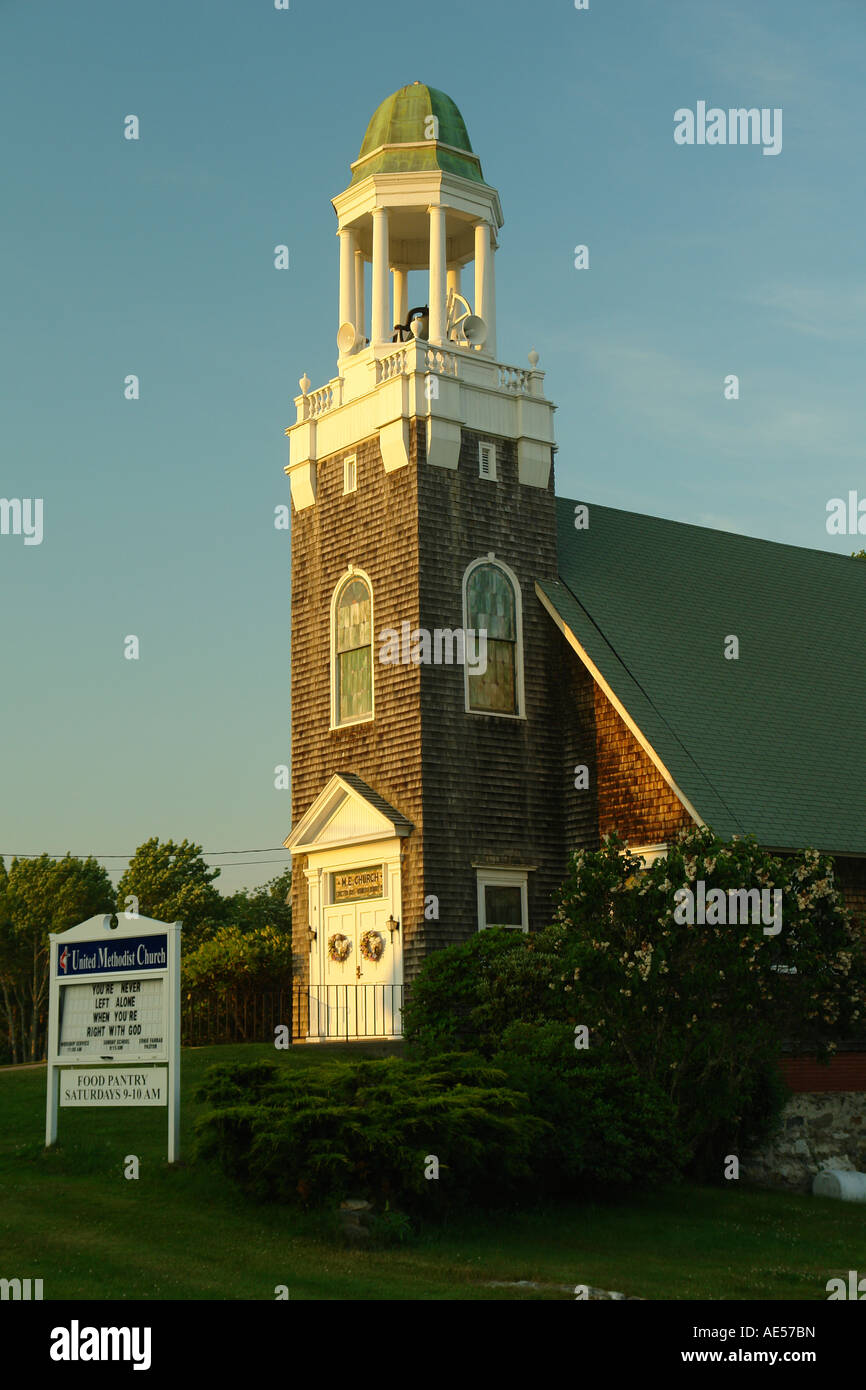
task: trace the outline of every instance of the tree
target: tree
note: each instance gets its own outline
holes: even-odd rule
[[[290,984],[292,973],[292,952],[291,937],[271,926],[242,931],[235,924],[219,927],[215,934],[182,957],[182,988],[187,997],[194,993],[212,991],[224,996],[231,991],[237,999],[243,1000],[263,991],[284,989]]]
[[[243,1037],[248,1004],[262,993],[287,989],[291,986],[292,969],[291,908],[287,900],[291,883],[291,871],[287,869],[280,875],[252,893],[243,889],[224,900],[227,922],[206,939],[184,950],[182,958],[182,990],[186,999],[204,1001],[208,995],[216,995],[232,1014],[238,1034]]]
[[[45,1056],[49,971],[49,933],[63,931],[95,915],[114,911],[114,895],[109,876],[92,856],[84,860],[67,855],[58,861],[45,854],[33,859],[13,859],[7,875],[4,862],[0,860],[0,994],[11,1061],[38,1060]]]
[[[117,890],[118,912],[125,910],[129,896],[137,900],[136,909],[140,914],[168,922],[182,921],[184,946],[194,946],[211,936],[226,917],[225,901],[213,885],[221,870],[209,866],[202,857],[201,846],[187,841],[177,844],[171,840],[161,842],[154,836],[138,847],[119,881]]]
[[[231,895],[225,900],[228,920],[243,933],[270,928],[287,935],[291,935],[291,869],[287,869],[265,885],[253,891],[241,890]]]

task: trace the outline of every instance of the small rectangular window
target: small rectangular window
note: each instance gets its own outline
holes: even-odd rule
[[[357,487],[357,468],[356,455],[349,455],[344,460],[344,484],[343,491],[344,495],[356,491]]]
[[[478,920],[479,931],[491,927],[503,927],[528,931],[528,904],[527,871],[489,868],[477,870]]]
[[[496,451],[493,443],[479,442],[479,476],[491,480],[496,480]]]
[[[522,927],[523,923],[521,889],[519,885],[496,885],[486,884],[485,889],[485,925],[490,926]]]

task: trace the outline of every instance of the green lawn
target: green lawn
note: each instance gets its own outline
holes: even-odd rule
[[[275,1285],[287,1284],[292,1299],[571,1299],[574,1284],[587,1283],[646,1298],[826,1300],[826,1279],[866,1265],[866,1207],[730,1185],[722,1189],[680,1187],[604,1205],[568,1202],[543,1210],[476,1218],[426,1234],[411,1245],[377,1251],[346,1249],[323,1216],[254,1205],[236,1194],[216,1169],[165,1162],[165,1110],[60,1110],[58,1146],[44,1150],[45,1069],[0,1071],[0,1277],[43,1278],[45,1299],[273,1299]],[[182,1154],[189,1160],[196,1107],[192,1093],[210,1063],[266,1056],[292,1067],[339,1067],[342,1052],[299,1048],[287,1054],[264,1045],[185,1050],[183,1057]],[[142,1161],[139,1181],[123,1178],[123,1157],[134,1152]],[[522,1280],[550,1286],[541,1290],[488,1287],[492,1282]]]

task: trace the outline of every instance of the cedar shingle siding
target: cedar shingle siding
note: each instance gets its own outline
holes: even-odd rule
[[[680,829],[695,823],[578,656],[566,646],[557,630],[563,649],[563,697],[558,718],[569,750],[565,772],[565,831],[567,848],[597,848],[602,837],[614,832],[634,846],[669,842]],[[588,790],[575,789],[574,768],[580,764],[587,765],[589,776]]]
[[[670,841],[679,830],[695,823],[599,686],[593,682],[599,769],[598,798],[598,823],[601,837],[614,831],[633,845],[657,844]]]
[[[490,436],[497,448],[497,482],[478,477],[478,434],[464,430],[458,470],[426,466],[424,422],[412,421],[410,466],[386,475],[375,438],[353,446],[358,468],[358,491],[343,497],[343,452],[319,463],[317,503],[292,517],[292,818],[296,825],[334,772],[354,772],[413,822],[403,861],[404,980],[410,985],[425,951],[466,939],[477,929],[476,863],[536,866],[528,881],[530,922],[534,927],[549,921],[551,894],[563,877],[566,845],[560,788],[567,754],[559,676],[563,659],[561,638],[534,594],[534,580],[557,573],[553,483],[546,491],[517,483],[516,442]],[[462,626],[462,579],[468,563],[491,552],[511,568],[521,585],[526,719],[466,714],[462,666],[382,666],[375,662],[375,720],[346,729],[330,731],[329,612],[334,587],[350,562],[368,572],[373,586],[374,640],[385,626],[400,630],[403,620],[431,631]],[[308,981],[306,857],[294,860],[293,903],[297,981]],[[425,894],[438,898],[438,919],[424,920]]]
[[[547,491],[518,483],[516,442],[463,430],[457,470],[423,466],[419,479],[420,605],[425,628],[462,626],[462,580],[469,563],[491,552],[515,573],[521,588],[526,719],[466,713],[463,668],[454,666],[425,667],[421,681],[425,891],[439,898],[439,920],[425,923],[425,946],[430,949],[464,940],[477,929],[476,863],[537,867],[528,876],[530,925],[539,926],[549,921],[551,892],[561,882],[564,859],[563,806],[559,790],[566,751],[557,683],[562,641],[534,594],[535,578],[556,574],[555,506],[552,475]],[[478,444],[483,439],[496,445],[497,482],[479,477]]]
[[[397,627],[405,617],[415,623],[418,612],[418,508],[415,434],[413,430],[411,465],[386,474],[376,438],[369,439],[319,462],[316,504],[292,516],[292,623],[291,646],[292,719],[292,823],[296,826],[334,772],[353,772],[415,824],[415,831],[405,840],[406,856],[402,866],[404,947],[408,966],[417,951],[412,935],[423,916],[423,888],[419,668],[411,665],[379,666],[376,636],[384,627]],[[351,562],[368,573],[373,587],[375,721],[330,731],[330,603],[335,586]],[[305,855],[293,857],[292,901],[295,983],[308,983],[308,908]],[[351,452],[357,456],[357,491],[343,496],[343,458]]]
[[[587,616],[587,538],[573,532],[573,503],[554,497],[552,472],[547,490],[519,484],[516,441],[464,430],[456,471],[426,464],[426,422],[414,418],[410,426],[410,464],[386,474],[375,436],[318,463],[316,504],[292,516],[292,819],[295,826],[335,772],[354,773],[414,824],[402,859],[404,980],[410,987],[426,952],[468,939],[477,928],[477,865],[533,867],[528,876],[529,925],[540,928],[552,920],[551,902],[574,848],[593,848],[612,830],[634,845],[667,842],[692,819],[578,656],[535,591],[536,580],[566,629],[579,635],[646,736],[658,748],[677,780],[694,788],[696,810],[724,835],[714,786],[697,762],[697,737],[687,758],[673,727],[689,692],[674,681],[671,720],[661,718],[633,673],[622,666],[604,637],[606,588],[594,588],[595,615]],[[525,719],[466,713],[462,665],[379,665],[378,634],[385,628],[459,629],[463,623],[462,584],[468,564],[491,553],[514,572],[521,588]],[[373,589],[375,719],[349,728],[330,731],[329,607],[335,586],[351,562],[369,574]],[[306,857],[294,856],[293,909],[296,985],[308,981]],[[866,917],[866,859],[843,856],[837,863],[846,899],[859,917]],[[623,625],[622,648],[641,626],[628,596],[610,601],[615,619]],[[624,515],[597,508],[592,512],[593,567],[601,563],[598,532]],[[496,445],[497,481],[479,477],[478,448],[481,439]],[[357,456],[357,491],[343,496],[343,459],[350,452]],[[584,763],[589,771],[589,789],[575,788],[575,769]],[[425,896],[438,899],[438,918],[425,919]],[[582,570],[568,570],[568,550],[581,557]]]

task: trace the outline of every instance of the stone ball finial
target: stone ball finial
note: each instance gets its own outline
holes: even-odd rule
[[[306,373],[299,379],[299,386],[303,395],[306,396],[308,393],[311,385],[311,381]]]
[[[539,361],[539,354],[533,347],[528,355],[528,360],[532,369],[535,370]]]

